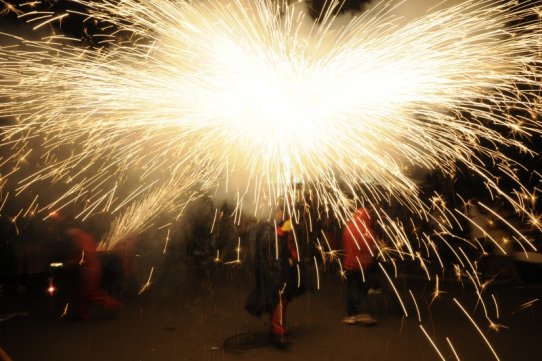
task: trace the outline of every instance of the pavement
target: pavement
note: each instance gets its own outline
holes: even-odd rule
[[[254,318],[242,309],[251,285],[250,271],[236,266],[221,266],[212,276],[204,277],[186,268],[166,273],[167,277],[157,277],[151,287],[138,296],[124,297],[125,306],[117,313],[95,309],[93,320],[76,322],[60,317],[64,306],[59,300],[39,292],[31,292],[25,295],[7,294],[0,296],[0,347],[15,361],[35,360],[46,361],[108,361],[239,360],[269,360],[354,361],[491,360],[530,361],[539,360],[542,344],[542,287],[536,284],[500,285],[487,290],[489,301],[482,305],[468,284],[446,279],[440,280],[440,295],[433,300],[435,282],[423,279],[423,275],[400,274],[395,284],[403,296],[408,318],[395,305],[390,294],[369,296],[366,309],[379,319],[376,326],[346,325],[341,322],[345,306],[345,285],[335,272],[321,272],[320,289],[297,298],[288,309],[287,320],[293,342],[287,350],[279,350],[267,341],[268,317]],[[484,304],[487,311],[502,326],[498,331],[492,330],[484,316]],[[480,329],[476,329],[461,307],[471,316]],[[417,303],[412,302],[411,292]]]

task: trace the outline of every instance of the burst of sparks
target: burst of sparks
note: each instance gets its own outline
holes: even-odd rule
[[[482,145],[482,139],[503,147],[524,146],[520,141],[504,136],[486,125],[492,123],[530,134],[541,131],[537,122],[525,120],[518,124],[512,117],[493,111],[497,108],[525,108],[537,112],[537,94],[519,91],[518,86],[535,85],[539,72],[536,53],[539,48],[539,23],[528,23],[517,29],[505,24],[535,9],[510,10],[512,4],[495,5],[490,1],[471,1],[430,14],[403,27],[389,26],[394,19],[384,11],[355,18],[341,28],[331,14],[324,15],[319,26],[310,25],[298,6],[261,1],[196,2],[152,0],[143,9],[138,1],[79,1],[89,9],[89,17],[115,30],[100,35],[107,49],[83,49],[59,36],[52,41],[22,41],[15,47],[3,47],[0,53],[4,75],[1,84],[8,99],[1,106],[5,114],[17,117],[19,122],[3,129],[4,143],[19,145],[40,138],[45,165],[16,185],[21,192],[33,184],[50,181],[68,184],[66,196],[43,206],[49,209],[84,199],[83,215],[108,208],[119,188],[107,188],[111,181],[124,181],[128,173],[138,171],[140,183],[149,185],[140,195],[151,192],[157,171],[172,172],[180,167],[213,185],[220,183],[227,164],[228,178],[241,177],[241,197],[252,188],[259,203],[295,195],[290,191],[297,181],[315,188],[321,201],[343,218],[352,204],[337,191],[343,182],[365,201],[396,198],[416,212],[427,212],[427,206],[418,199],[418,187],[405,171],[410,164],[453,173],[456,163],[464,163],[485,180],[494,193],[501,193],[494,175],[486,170],[479,154],[487,155],[501,163],[506,174],[513,163],[496,147]],[[183,193],[191,177],[184,177],[178,193]],[[208,168],[197,171],[191,168],[203,161]],[[128,41],[116,44],[115,40],[123,34],[129,36]],[[59,19],[54,13],[39,25]]]

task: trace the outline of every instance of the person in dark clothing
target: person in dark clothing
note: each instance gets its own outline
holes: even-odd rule
[[[254,237],[254,249],[255,287],[249,295],[245,304],[245,309],[251,314],[258,317],[265,313],[269,313],[271,317],[270,324],[270,332],[272,340],[278,348],[288,347],[289,342],[286,324],[286,308],[293,298],[301,294],[305,291],[304,283],[298,277],[299,258],[297,249],[292,236],[292,225],[289,220],[283,221],[283,210],[277,210],[274,223],[264,222],[259,224]]]

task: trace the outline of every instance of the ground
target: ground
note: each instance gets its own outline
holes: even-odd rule
[[[506,327],[497,332],[489,330],[482,305],[476,302],[476,295],[466,282],[463,286],[454,280],[441,279],[440,288],[447,291],[432,302],[434,283],[423,279],[422,275],[400,273],[396,283],[403,296],[409,316],[405,317],[394,306],[390,295],[370,296],[366,306],[380,320],[376,326],[349,326],[341,323],[344,311],[344,285],[334,272],[322,273],[319,292],[303,295],[292,303],[287,315],[293,342],[287,351],[277,349],[267,342],[268,319],[252,317],[242,309],[250,287],[249,271],[233,266],[220,266],[219,270],[205,282],[201,276],[189,270],[179,270],[165,282],[157,282],[147,291],[139,296],[125,297],[125,306],[117,315],[95,309],[95,318],[89,321],[70,321],[59,317],[62,307],[55,299],[44,294],[0,295],[0,315],[15,312],[28,313],[0,322],[0,346],[16,361],[34,360],[77,361],[98,360],[102,361],[237,360],[296,360],[329,361],[334,360],[403,361],[442,360],[421,329],[416,309],[409,291],[416,295],[423,326],[446,360],[456,360],[447,341],[448,337],[461,360],[497,360],[485,341],[453,300],[457,299],[474,318],[495,349],[499,360],[530,361],[539,358],[542,336],[542,287],[536,284],[500,285],[487,290],[498,300],[500,321]],[[491,301],[486,303],[489,315],[495,315],[495,304]],[[528,301],[534,301],[523,308]]]

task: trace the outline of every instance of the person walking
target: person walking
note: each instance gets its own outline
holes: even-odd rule
[[[347,290],[346,295],[346,316],[342,321],[346,324],[352,324],[361,323],[369,325],[377,322],[375,318],[367,313],[363,313],[363,308],[369,288],[367,281],[367,271],[372,265],[375,252],[377,250],[375,233],[372,227],[372,223],[371,216],[367,208],[359,208],[353,213],[351,221],[347,222],[343,230],[342,236],[343,254],[343,267]]]
[[[286,313],[288,305],[293,298],[303,293],[305,289],[304,283],[299,280],[296,265],[299,261],[298,252],[292,239],[292,224],[290,220],[285,220],[282,209],[278,209],[275,213],[274,223],[264,222],[259,225],[254,238],[254,254],[255,286],[245,302],[245,309],[251,314],[258,317],[263,313],[270,313],[270,337],[275,346],[282,349],[288,347],[291,342],[286,324]]]

